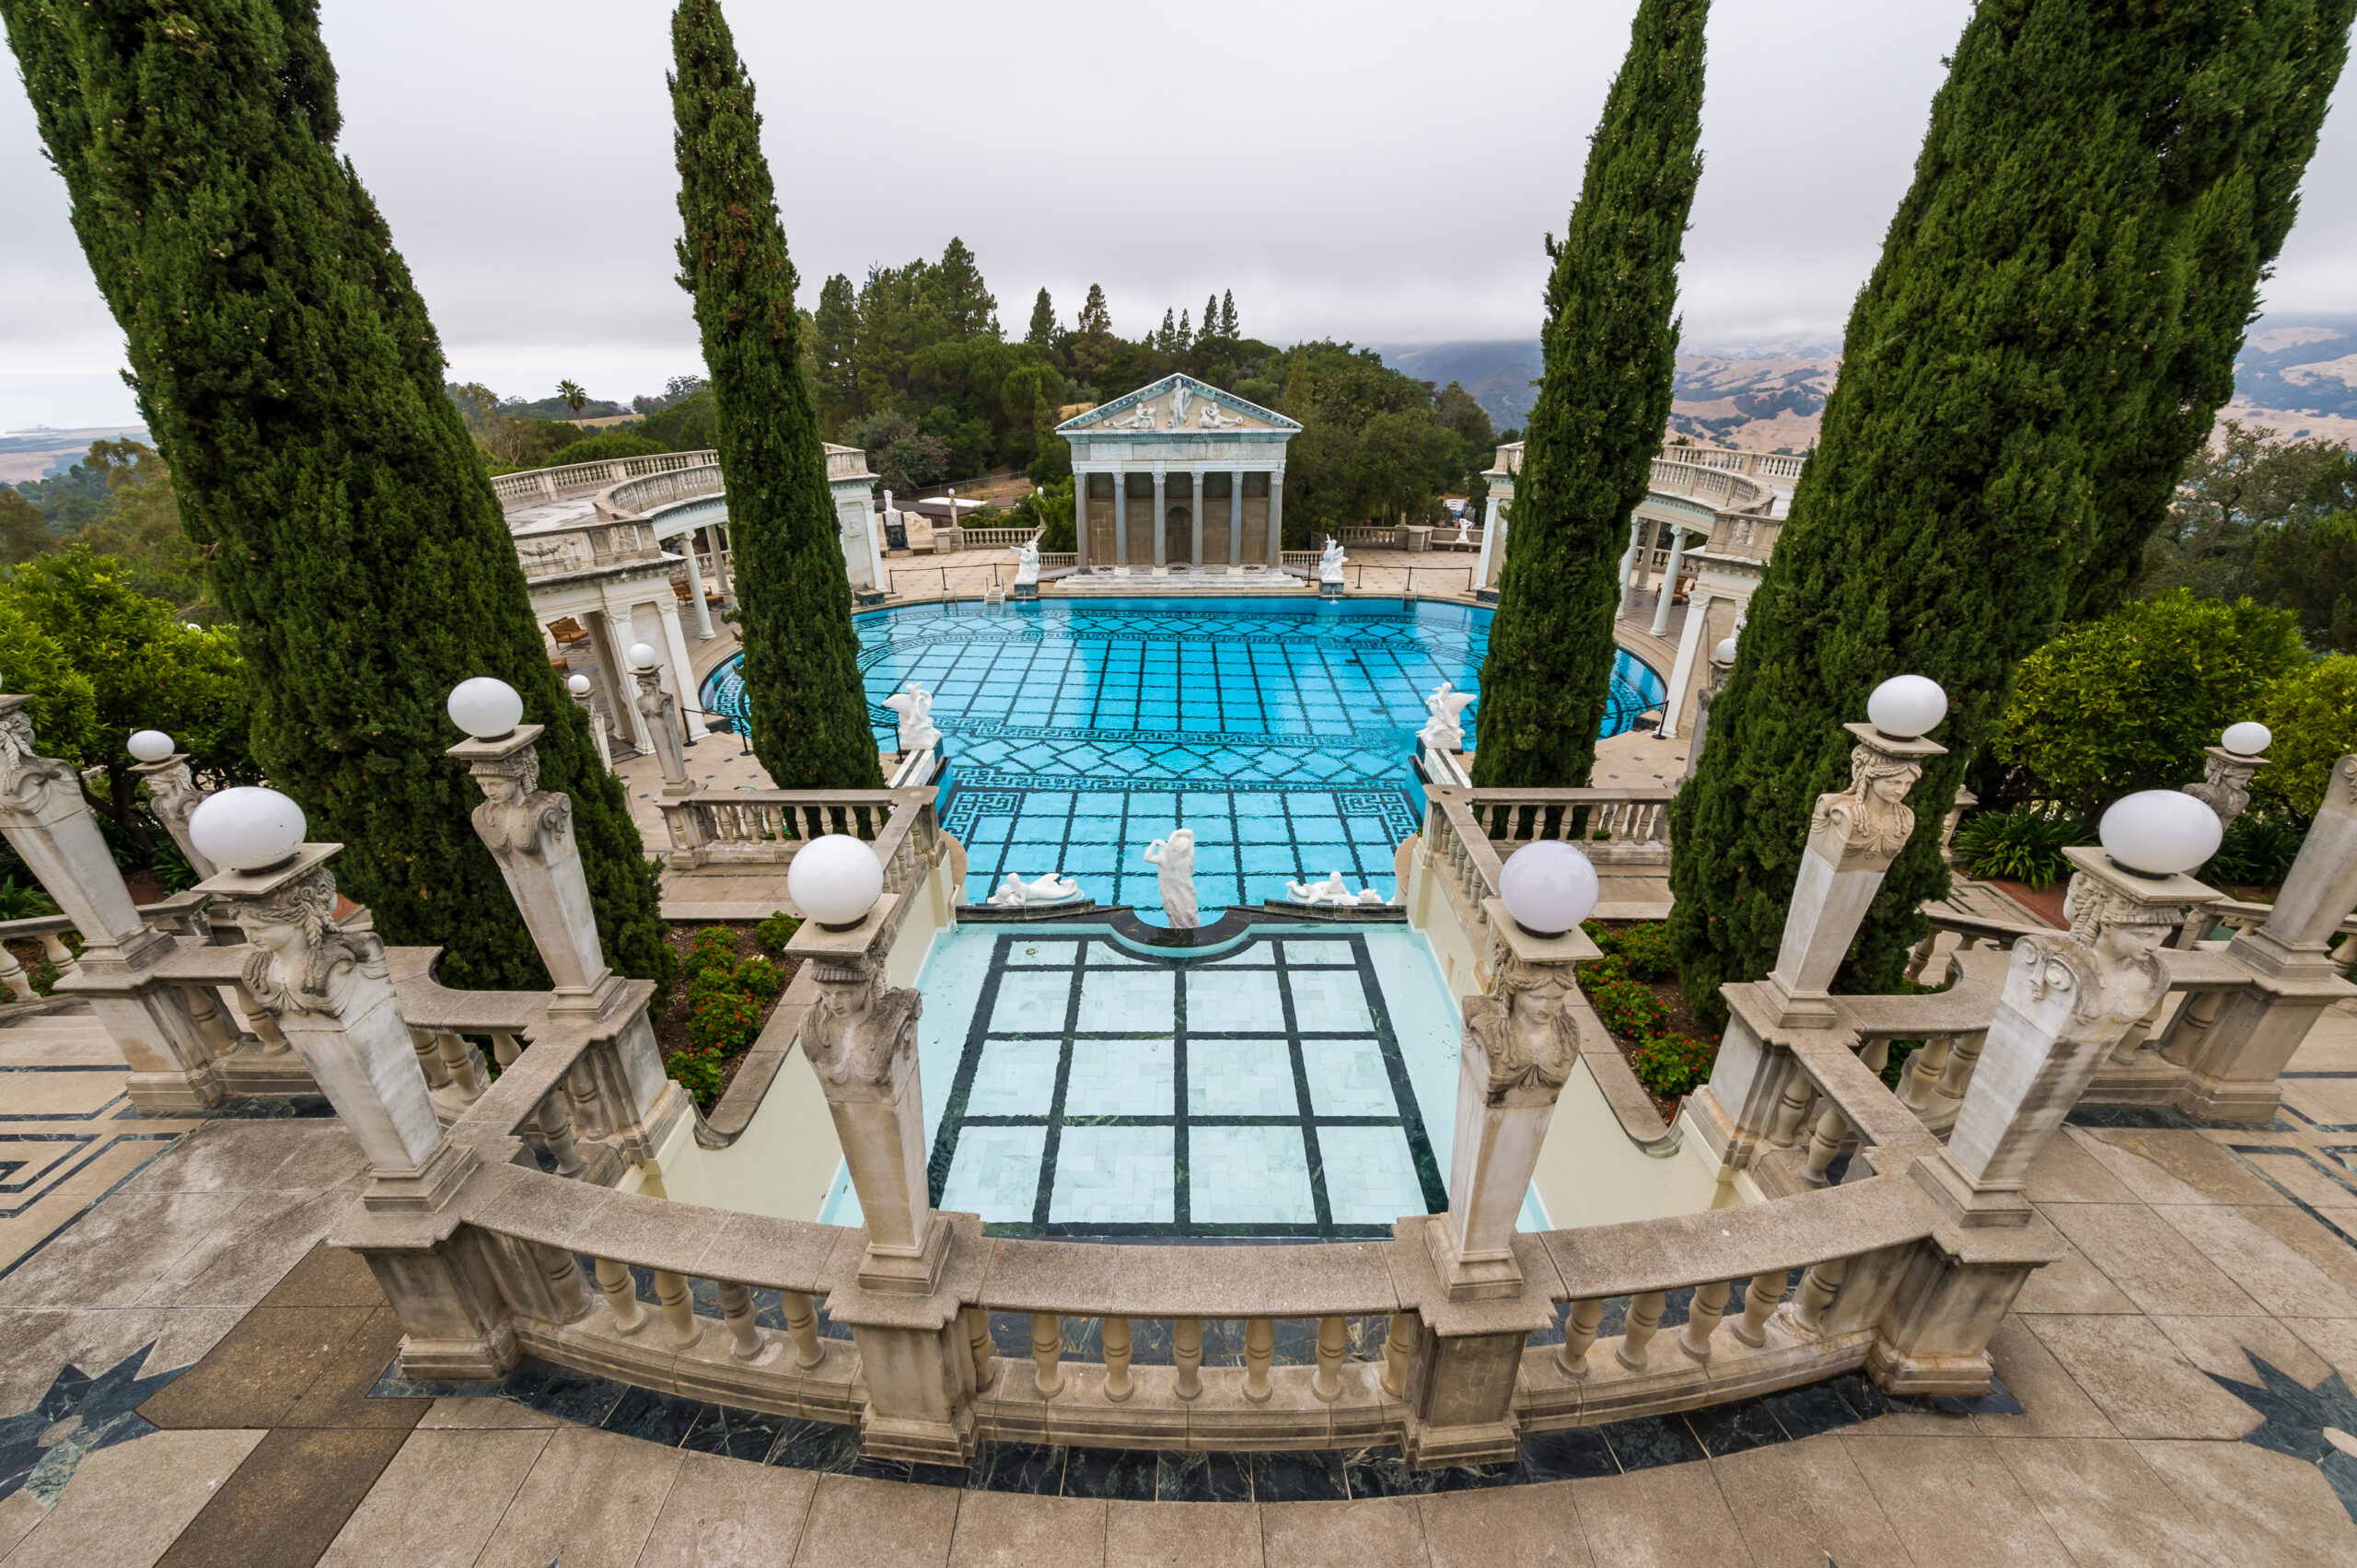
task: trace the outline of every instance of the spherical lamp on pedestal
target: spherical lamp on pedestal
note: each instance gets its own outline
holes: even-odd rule
[[[1901,675],[1882,682],[1868,698],[1868,719],[1880,733],[1894,739],[1913,739],[1921,737],[1942,722],[1948,708],[1945,691],[1929,679],[1914,675]]]
[[[642,642],[634,644],[628,649],[625,656],[630,668],[634,671],[643,672],[655,670],[660,665],[660,656],[656,649],[650,645]]]
[[[238,786],[217,792],[198,806],[190,819],[188,831],[197,852],[226,870],[251,872],[268,869],[290,859],[304,842],[308,824],[299,807],[284,794],[263,786]]]
[[[1735,660],[1737,650],[1736,639],[1731,635],[1721,640],[1714,645],[1711,656],[1713,662],[1722,666],[1731,666]]]
[[[2114,863],[2125,869],[2154,878],[2195,870],[2217,853],[2223,832],[2214,810],[2201,800],[2177,791],[2148,790],[2123,796],[2106,811],[2099,827],[2099,840]]]
[[[575,698],[585,697],[590,692],[592,683],[586,674],[575,673],[569,677],[566,683],[568,691]]]
[[[447,703],[447,714],[458,726],[477,740],[501,739],[513,732],[523,714],[524,705],[520,695],[508,684],[493,677],[476,677],[461,682],[450,691]]]
[[[1538,841],[1521,847],[1506,861],[1500,878],[1500,896],[1512,918],[1528,934],[1541,937],[1558,937],[1578,926],[1594,910],[1600,896],[1600,882],[1591,861],[1574,846],[1559,841]]]
[[[169,735],[155,729],[142,729],[130,736],[126,744],[129,753],[140,762],[153,764],[167,761],[174,753],[174,742]]]
[[[803,914],[830,930],[845,930],[858,924],[874,906],[883,890],[883,866],[867,842],[847,835],[830,834],[815,839],[797,851],[788,865],[788,896]]]
[[[2223,734],[2221,743],[2224,749],[2242,757],[2255,757],[2263,753],[2271,743],[2271,732],[2267,726],[2252,721],[2245,721],[2229,726]]]

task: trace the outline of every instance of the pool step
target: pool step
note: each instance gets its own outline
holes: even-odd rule
[[[1086,574],[1075,573],[1058,579],[1053,587],[1066,597],[1082,596],[1199,593],[1225,597],[1248,594],[1301,595],[1316,591],[1312,584],[1289,573],[1262,570],[1240,570],[1218,573],[1199,572],[1184,568],[1127,568],[1127,575],[1117,575],[1115,569],[1101,569]]]

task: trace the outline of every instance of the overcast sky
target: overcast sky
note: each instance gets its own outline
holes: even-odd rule
[[[1549,229],[1560,233],[1636,0],[1278,0],[1241,8],[899,0],[889,6],[738,4],[731,16],[766,112],[765,140],[807,306],[825,275],[937,253],[953,234],[973,248],[1016,334],[1043,284],[1068,321],[1092,280],[1106,286],[1117,331],[1133,334],[1213,291],[1233,289],[1247,332],[1277,343],[1324,335],[1391,344],[1535,335]],[[700,366],[688,299],[674,285],[668,5],[640,0],[322,0],[327,40],[342,75],[346,150],[383,206],[440,328],[457,377],[537,398],[565,374],[618,401]],[[1968,0],[1718,0],[1712,17],[1703,173],[1688,242],[1683,294],[1688,344],[1721,346],[1836,334],[1905,181]],[[0,428],[99,424],[134,416],[115,374],[122,347],[71,234],[63,186],[42,160],[20,83],[0,94]],[[2357,118],[2341,103],[2307,176],[2308,205],[2266,296],[2276,314],[2357,309],[2357,205],[2324,196],[2357,188]]]

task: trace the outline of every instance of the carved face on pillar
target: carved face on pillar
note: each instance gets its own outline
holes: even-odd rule
[[[0,807],[36,815],[44,808],[50,788],[61,786],[80,789],[72,767],[63,761],[37,756],[33,726],[28,714],[19,709],[0,715]]]
[[[1852,780],[1845,791],[1819,796],[1811,823],[1811,839],[1830,834],[1836,858],[1855,854],[1887,860],[1901,851],[1913,830],[1916,818],[1903,799],[1922,771],[1919,761],[1888,753],[1864,742],[1852,750]]]
[[[2060,1027],[2081,1039],[2107,1038],[2146,1013],[2166,990],[2166,976],[2156,951],[2184,913],[2180,909],[2140,903],[2082,872],[2073,877],[2065,900],[2065,917],[2072,922],[2068,936],[2031,936],[2017,943],[2008,991],[2022,983],[2024,1002],[2043,1005],[2053,993],[2067,992],[2072,996],[2067,1022]]]
[[[571,798],[561,792],[539,792],[537,749],[528,745],[508,757],[474,764],[471,771],[484,793],[484,802],[470,814],[480,835],[496,858],[518,855],[538,859],[562,851],[570,822]]]
[[[914,1048],[916,1024],[923,1002],[913,988],[884,988],[878,972],[864,967],[821,963],[813,970],[819,998],[801,1026],[802,1047],[819,1078],[840,1098],[889,1092],[900,1055]]]
[[[321,868],[294,881],[265,899],[243,901],[237,912],[254,951],[248,958],[242,979],[254,996],[273,1015],[338,1012],[354,970],[384,976],[383,945],[372,933],[346,933],[336,926],[332,916],[337,896],[333,876]]]
[[[1488,1101],[1494,1105],[1518,1091],[1536,1091],[1549,1100],[1566,1082],[1578,1051],[1576,1027],[1568,1004],[1576,985],[1569,964],[1529,964],[1510,956],[1504,960],[1492,994],[1468,1003],[1466,1029],[1479,1040],[1489,1059]]]

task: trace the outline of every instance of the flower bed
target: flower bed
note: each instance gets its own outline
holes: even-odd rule
[[[1580,967],[1580,986],[1666,1121],[1673,1120],[1681,1098],[1708,1080],[1718,1051],[1719,1035],[1706,1030],[1687,1005],[1677,981],[1675,963],[1661,923],[1632,923],[1612,925],[1591,920],[1582,927],[1606,956]]]
[[[782,913],[755,924],[675,928],[670,943],[680,957],[678,981],[655,1027],[668,1073],[692,1094],[699,1107],[709,1110],[726,1089],[744,1054],[758,1037],[796,966],[782,955],[798,922]]]

